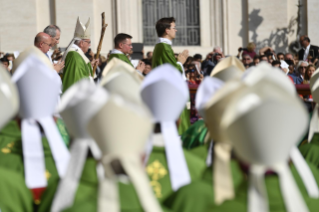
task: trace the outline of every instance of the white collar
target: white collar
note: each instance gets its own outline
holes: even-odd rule
[[[309,45],[305,48],[302,49],[306,50],[310,49],[310,42]]]
[[[167,44],[172,45],[172,41],[166,38],[159,37],[156,44],[161,43],[166,43]]]
[[[115,49],[113,49],[110,54],[125,54],[119,50]]]

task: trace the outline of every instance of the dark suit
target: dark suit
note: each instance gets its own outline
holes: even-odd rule
[[[309,53],[308,56],[312,56],[312,61],[313,63],[315,59],[318,58],[319,58],[319,48],[318,46],[310,45]],[[302,48],[303,49],[299,50],[298,54],[299,58],[299,60],[303,60],[305,50]]]

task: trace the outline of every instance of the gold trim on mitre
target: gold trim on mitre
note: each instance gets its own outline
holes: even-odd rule
[[[74,34],[74,38],[86,39],[90,39],[91,35],[89,26],[90,24],[90,17],[88,20],[86,24],[84,26],[81,22],[79,18],[80,17],[78,17],[75,30]]]
[[[210,75],[211,77],[215,77],[225,82],[235,78],[240,78],[245,70],[246,70],[242,63],[237,57],[232,56],[221,60],[215,67],[211,73]]]

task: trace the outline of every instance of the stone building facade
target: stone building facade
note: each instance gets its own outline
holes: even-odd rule
[[[0,0],[0,51],[8,52],[21,51],[32,44],[36,34],[44,29],[48,24],[56,24],[62,29],[60,47],[66,47],[73,36],[76,20],[79,15],[82,22],[86,22],[89,17],[91,18],[91,35],[93,52],[97,48],[101,27],[101,13],[105,12],[108,25],[103,43],[102,53],[107,54],[113,47],[113,39],[116,34],[121,32],[133,35],[133,42],[145,43],[144,52],[151,51],[155,44],[154,36],[155,28],[151,23],[155,24],[156,20],[164,16],[175,16],[180,38],[173,47],[175,52],[180,52],[184,49],[188,49],[191,55],[198,53],[205,55],[215,46],[221,46],[226,54],[237,54],[238,47],[245,47],[251,40],[257,44],[257,49],[267,45],[272,47],[278,52],[296,51],[299,47],[298,36],[302,34],[308,34],[312,44],[319,45],[319,28],[315,27],[319,20],[319,0],[314,0],[16,0],[12,1]]]

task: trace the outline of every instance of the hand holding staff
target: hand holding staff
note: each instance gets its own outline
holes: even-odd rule
[[[100,58],[99,57],[99,55],[101,50],[103,39],[105,32],[105,30],[108,25],[109,24],[105,24],[105,12],[104,12],[101,14],[102,18],[102,24],[101,35],[99,43],[97,50],[97,52],[95,58],[96,59]],[[97,63],[95,63],[93,69],[93,78],[94,76],[96,71],[97,65]]]

